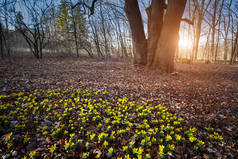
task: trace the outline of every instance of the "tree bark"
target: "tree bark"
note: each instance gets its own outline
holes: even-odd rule
[[[238,49],[237,50],[238,44],[238,31],[236,31],[236,33],[234,45],[231,53],[230,64],[234,64],[233,63],[236,58],[236,54],[237,54],[236,51],[236,49],[238,53]],[[238,24],[237,27],[238,29]]]
[[[198,49],[199,45],[200,37],[202,22],[204,18],[205,13],[207,10],[207,9],[210,4],[211,0],[209,0],[205,8],[205,0],[202,0],[201,6],[199,6],[201,7],[197,6],[198,10],[198,20],[196,28],[197,28],[196,31],[195,46],[195,51],[194,49],[195,53],[194,51],[195,56],[194,59],[197,60],[198,54]]]
[[[2,60],[4,58],[3,49],[3,30],[1,22],[0,25],[0,56]]]
[[[173,0],[169,0],[168,3],[167,9],[163,26],[161,33],[160,38],[157,45],[158,46],[156,50],[154,60],[152,66],[158,67],[165,71],[169,73],[174,71],[174,56],[178,42],[179,30],[180,26],[181,18],[183,14],[187,0],[179,0],[181,1]]]
[[[165,4],[165,0],[153,0],[151,6],[147,9],[148,21],[148,32],[147,51],[147,65],[150,66],[152,65],[153,61],[154,57],[153,59],[157,46],[158,40],[160,36],[163,24],[163,20]]]
[[[132,35],[133,42],[134,56],[134,63],[137,64],[146,65],[147,61],[147,42],[145,36],[143,24],[141,14],[139,8],[138,1],[136,0],[125,0],[125,5],[124,9],[126,13],[127,17],[129,21]]]
[[[216,30],[215,31],[216,27],[216,18],[217,12],[218,0],[215,0],[214,3],[213,7],[214,7],[213,11],[212,24],[212,33],[211,37],[212,35],[211,39],[212,37],[211,42],[211,57],[213,57],[214,53],[215,38],[215,34]]]

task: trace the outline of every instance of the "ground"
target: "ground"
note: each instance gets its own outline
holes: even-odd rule
[[[14,59],[10,61],[4,61],[0,63],[0,94],[4,95],[8,95],[15,92],[32,92],[36,89],[43,89],[43,90],[60,88],[64,89],[73,87],[85,89],[95,89],[101,91],[109,91],[113,96],[122,97],[126,97],[131,101],[137,101],[140,103],[150,100],[152,105],[161,105],[167,107],[170,113],[175,114],[184,119],[184,127],[196,127],[200,132],[206,131],[206,128],[211,127],[217,132],[223,136],[223,141],[216,143],[209,142],[203,149],[202,153],[194,154],[204,158],[236,158],[238,155],[238,65],[190,64],[176,64],[176,71],[171,74],[167,74],[156,69],[152,69],[134,66],[129,62],[125,62],[114,60],[105,61],[101,60],[84,58],[80,59],[62,58],[53,58],[37,60],[32,58],[25,58],[23,59]],[[1,136],[9,132],[7,130],[1,130]]]

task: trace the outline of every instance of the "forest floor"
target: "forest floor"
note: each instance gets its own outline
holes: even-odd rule
[[[15,59],[10,63],[6,61],[0,63],[0,94],[4,95],[8,95],[15,92],[32,92],[36,89],[40,89],[47,90],[47,89],[68,88],[72,87],[86,89],[105,90],[109,92],[114,96],[121,97],[127,97],[129,101],[136,101],[142,103],[150,100],[152,105],[161,105],[167,107],[170,113],[175,114],[184,119],[184,127],[195,127],[201,132],[206,131],[206,128],[212,127],[217,132],[223,136],[223,140],[218,143],[208,142],[201,152],[189,155],[185,152],[182,157],[187,158],[193,157],[196,158],[238,158],[238,65],[193,64],[176,64],[176,71],[170,75],[155,69],[153,70],[146,68],[133,66],[127,62],[113,61],[105,61],[85,58],[81,59],[62,58],[52,59],[54,58],[37,60],[35,59],[27,58],[25,59]],[[8,130],[1,130],[1,136],[9,132]],[[4,155],[4,150],[0,148],[0,154]]]

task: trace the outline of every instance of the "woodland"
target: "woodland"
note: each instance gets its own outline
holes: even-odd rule
[[[184,158],[203,159],[238,159],[238,1],[234,0],[0,0],[0,158],[5,159],[50,159],[75,158],[156,159],[166,158],[171,159]]]

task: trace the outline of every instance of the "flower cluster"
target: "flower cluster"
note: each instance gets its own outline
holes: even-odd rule
[[[175,151],[177,146],[185,145],[192,146],[194,151],[197,151],[206,143],[200,139],[196,129],[192,128],[185,130],[183,127],[183,119],[174,114],[170,113],[166,107],[159,105],[153,106],[151,101],[147,100],[143,104],[135,101],[130,101],[126,98],[113,97],[109,92],[105,91],[87,90],[83,90],[75,88],[69,88],[64,90],[60,89],[36,90],[31,93],[19,92],[21,93],[13,93],[7,96],[0,95],[0,124],[10,132],[4,139],[4,147],[2,150],[10,153],[14,145],[14,136],[18,134],[19,138],[18,148],[22,149],[36,138],[37,145],[44,145],[45,150],[37,149],[30,152],[18,151],[26,154],[20,155],[32,158],[42,158],[41,154],[47,154],[51,157],[55,157],[57,153],[64,154],[66,158],[72,156],[79,158],[116,158],[114,157],[130,159],[130,158],[147,159],[154,158],[156,154],[160,159]],[[213,142],[223,140],[222,136],[217,133],[211,128],[209,128],[209,137]],[[8,126],[13,121],[17,121],[14,128]]]

